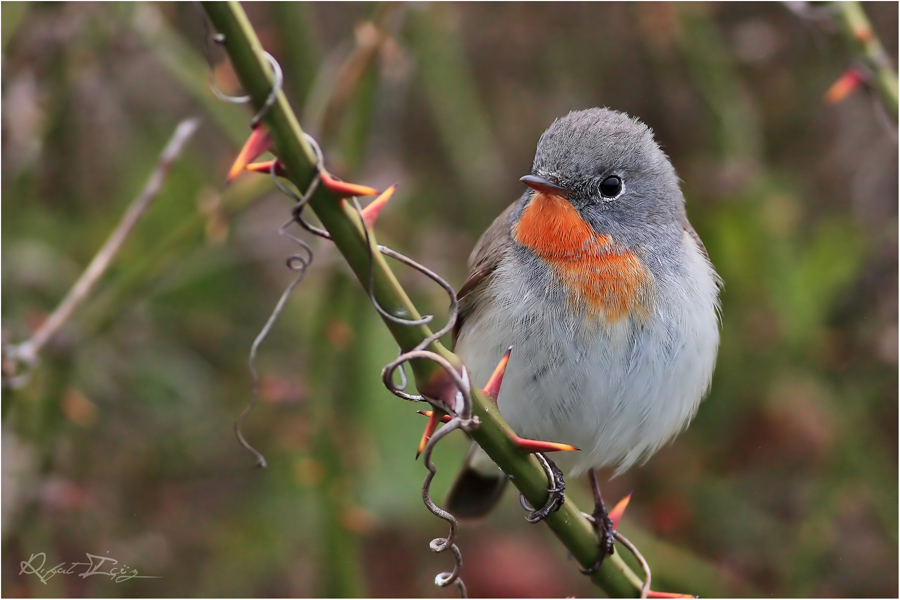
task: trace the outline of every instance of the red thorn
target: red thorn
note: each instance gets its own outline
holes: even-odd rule
[[[577,447],[567,444],[542,441],[526,439],[513,435],[512,440],[522,449],[529,453],[544,452],[567,451],[581,451]]]
[[[276,175],[281,177],[285,176],[286,171],[282,163],[276,159],[266,161],[256,162],[246,165],[245,170],[260,173],[270,174],[274,162],[275,165],[275,171]]]
[[[356,196],[370,196],[379,194],[378,190],[370,187],[349,183],[337,180],[322,168],[320,175],[323,185],[341,198]]]
[[[428,411],[432,413],[429,416],[429,420],[426,426],[419,444],[416,459],[420,456],[435,430],[440,420],[437,416],[437,411]]]
[[[853,36],[862,44],[867,44],[871,42],[874,36],[874,34],[871,28],[862,26],[859,26],[853,30]]]
[[[680,599],[697,598],[699,597],[688,594],[658,592],[651,590],[649,590],[646,597],[648,598],[663,599]]]
[[[362,217],[365,224],[369,229],[373,228],[376,221],[381,211],[391,197],[397,187],[397,183],[388,188],[373,201],[362,210]]]
[[[417,411],[417,413],[430,418],[432,416],[433,412],[434,411]],[[444,414],[441,419],[441,423],[446,423],[450,422],[451,418],[451,416],[446,414]]]
[[[863,79],[858,69],[851,67],[831,86],[824,96],[823,100],[825,104],[832,105],[837,103],[843,100],[863,83]]]
[[[632,491],[617,503],[617,504],[608,514],[609,517],[613,525],[613,530],[618,529],[618,525],[631,499],[633,492]]]
[[[231,181],[245,169],[245,167],[271,147],[271,134],[263,127],[256,127],[251,133],[238,155],[230,170],[225,182],[227,183]]]
[[[499,362],[485,387],[482,391],[496,403],[505,372],[509,361],[512,349],[512,346],[510,346]]]

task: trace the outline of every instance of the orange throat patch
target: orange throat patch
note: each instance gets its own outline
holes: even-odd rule
[[[520,244],[529,248],[540,258],[546,262],[569,290],[569,302],[576,308],[583,308],[590,316],[601,316],[611,323],[632,315],[646,318],[649,314],[649,294],[652,277],[648,270],[633,253],[614,244],[610,237],[596,232],[567,200],[557,195],[536,193],[512,229],[513,238]]]

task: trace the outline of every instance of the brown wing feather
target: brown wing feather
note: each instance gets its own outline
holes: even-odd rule
[[[457,338],[465,320],[473,311],[479,295],[475,293],[485,284],[496,269],[510,242],[509,216],[516,203],[513,203],[498,216],[477,242],[469,259],[469,275],[457,293],[459,304],[459,314],[453,330],[453,343],[455,347]]]
[[[693,227],[688,220],[686,216],[682,217],[682,224],[683,228],[694,240],[697,244],[699,248],[703,253],[706,258],[709,259],[709,256],[704,244],[699,236],[696,232]]]

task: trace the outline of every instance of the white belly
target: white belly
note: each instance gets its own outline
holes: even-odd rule
[[[619,473],[647,457],[687,426],[709,386],[718,349],[718,281],[708,261],[702,256],[692,238],[684,234],[689,249],[684,258],[695,263],[689,271],[698,276],[654,283],[656,299],[648,321],[627,317],[611,324],[597,320],[590,324],[563,303],[548,303],[552,293],[525,289],[520,265],[511,260],[498,267],[488,290],[494,310],[489,315],[478,309],[468,319],[455,349],[470,370],[474,385],[483,386],[508,346],[514,347],[498,400],[499,411],[521,437],[573,444],[582,452],[555,453],[552,460],[574,477],[592,468],[615,465]]]

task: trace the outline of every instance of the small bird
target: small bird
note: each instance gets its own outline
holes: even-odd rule
[[[710,385],[719,345],[719,278],[697,233],[689,223],[675,170],[645,124],[621,112],[595,108],[573,112],[553,122],[540,138],[531,172],[520,179],[530,188],[495,220],[476,244],[469,261],[470,273],[458,293],[460,312],[454,333],[455,351],[468,367],[475,385],[483,385],[508,347],[513,348],[497,401],[500,413],[519,436],[572,444],[582,450],[553,455],[569,477],[590,473],[597,505],[594,515],[600,528],[610,529],[594,470],[613,465],[616,475],[645,460],[688,425]],[[498,501],[507,477],[475,446],[447,498],[447,509],[461,518],[483,516]],[[602,531],[608,540],[605,552],[612,552],[611,531]]]

